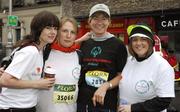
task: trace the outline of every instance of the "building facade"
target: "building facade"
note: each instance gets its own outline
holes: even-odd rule
[[[43,10],[45,10],[50,11],[54,13],[59,17],[61,16],[60,13],[60,7],[59,2],[47,0],[33,0],[13,0],[12,3],[12,13],[11,15],[14,15],[18,17],[18,19],[17,26],[11,27],[11,29],[10,28],[8,25],[8,21],[7,17],[11,14],[9,14],[9,2],[6,0],[1,0],[1,12],[3,13],[0,13],[1,31],[0,36],[1,44],[4,45],[5,45],[9,42],[7,41],[12,41],[13,43],[13,45],[17,41],[23,38],[23,36],[29,33],[30,29],[30,23],[34,15]],[[12,28],[12,31],[9,30],[11,30]],[[9,37],[12,36],[11,38]],[[12,35],[9,35],[10,34]]]
[[[119,38],[126,44],[128,43],[128,37],[126,32],[126,28],[131,24],[138,23],[144,23],[149,25],[152,29],[159,37],[162,40],[168,44],[168,48],[174,51],[179,63],[180,61],[180,0],[12,0],[12,15],[18,16],[19,20],[18,21],[18,26],[10,28],[7,24],[7,18],[9,14],[9,5],[10,7],[9,0],[0,0],[0,60],[8,53],[3,53],[3,46],[6,48],[9,42],[15,43],[19,40],[23,38],[23,36],[29,33],[30,29],[30,23],[34,15],[41,11],[46,10],[50,11],[57,15],[59,18],[65,15],[72,16],[76,18],[78,22],[79,26],[79,30],[78,37],[89,31],[89,27],[87,23],[88,14],[91,7],[95,4],[99,3],[103,3],[109,6],[111,13],[112,24],[110,26],[108,30],[109,31],[114,34]],[[158,40],[156,40],[156,45],[157,49],[160,49]],[[175,103],[176,107],[179,108],[179,104]],[[178,100],[173,102],[177,102],[180,100],[176,99]]]
[[[87,25],[88,12],[93,5],[97,3],[104,3],[108,5],[110,9],[112,17],[111,16],[112,23],[109,28],[108,30],[119,38],[124,41],[125,44],[128,44],[128,37],[126,31],[127,28],[130,24],[141,23],[149,25],[153,31],[157,34],[159,38],[156,38],[155,48],[158,52],[159,51],[161,50],[160,41],[168,45],[168,50],[169,50],[173,51],[179,63],[180,61],[180,36],[179,38],[180,32],[180,1],[176,0],[95,0],[97,1],[89,0],[73,0],[73,14],[77,19],[79,23],[79,37],[89,30],[88,23]],[[179,69],[178,66],[177,69]]]
[[[7,24],[7,17],[9,14],[9,4],[8,0],[0,0],[0,39],[1,45],[6,46],[10,40],[13,43],[23,38],[23,36],[29,33],[30,23],[34,15],[43,10],[47,10],[52,12],[56,14],[59,18],[65,15],[72,16],[76,18],[78,22],[79,26],[79,37],[89,30],[89,27],[87,23],[88,14],[91,7],[95,4],[99,3],[103,3],[108,5],[110,9],[112,17],[112,23],[110,27],[109,26],[109,31],[114,34],[119,38],[123,40],[126,45],[128,43],[128,39],[126,29],[130,24],[139,23],[144,23],[148,24],[159,37],[166,42],[168,42],[169,47],[175,51],[179,61],[180,47],[177,45],[180,44],[180,40],[179,36],[180,32],[180,0],[12,0],[12,15],[15,15],[19,17],[18,26],[12,27],[12,31],[9,31],[9,28]]]
[[[128,24],[126,23],[129,22],[129,24],[134,23],[131,21],[146,21],[151,22],[148,24],[151,24],[153,29],[156,30],[155,21],[154,16],[165,16],[166,14],[166,10],[178,10],[180,9],[180,1],[178,0],[95,0],[97,1],[91,0],[12,0],[12,15],[15,15],[19,17],[18,27],[13,27],[13,43],[22,38],[22,36],[28,33],[29,33],[29,25],[32,18],[35,14],[43,10],[46,10],[51,11],[57,15],[59,17],[63,16],[64,15],[69,15],[74,17],[77,18],[77,19],[79,23],[79,27],[86,27],[88,26],[84,26],[87,18],[91,6],[97,3],[103,3],[108,5],[111,11],[113,23],[112,26],[116,34],[118,32],[123,32],[123,28],[124,26],[124,30]],[[4,44],[8,42],[7,36],[8,34],[7,17],[9,14],[9,2],[6,0],[1,0],[0,3],[0,12],[1,10],[0,17],[0,41],[4,43]],[[87,30],[85,29],[81,29],[85,31],[80,31],[83,33]],[[126,39],[126,38],[122,40],[128,41]],[[124,34],[118,34],[121,36]],[[152,19],[151,17],[153,17],[153,21]],[[120,23],[118,21],[119,19]]]

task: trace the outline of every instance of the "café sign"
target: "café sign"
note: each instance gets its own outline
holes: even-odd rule
[[[178,27],[180,24],[180,20],[175,20],[177,19],[173,20],[164,20],[161,22],[161,26],[165,28],[166,27]]]
[[[167,30],[180,29],[180,15],[167,15],[164,17],[158,17],[156,20],[156,24],[158,29],[161,30]]]

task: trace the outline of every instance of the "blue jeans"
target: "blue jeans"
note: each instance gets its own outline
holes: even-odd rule
[[[77,105],[77,112],[116,112],[116,111],[108,109],[104,109],[96,107],[89,107],[88,105],[78,104]]]

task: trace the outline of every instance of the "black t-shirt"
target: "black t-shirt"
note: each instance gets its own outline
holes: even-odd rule
[[[86,81],[87,75],[86,77],[87,72],[90,77],[93,73],[96,74],[107,73],[109,74],[107,80],[106,80],[103,82],[108,81],[112,79],[117,76],[117,72],[121,72],[125,65],[127,60],[127,51],[125,45],[118,39],[114,37],[113,37],[103,41],[95,41],[92,39],[90,39],[82,43],[80,48],[82,52],[83,56],[82,63],[81,76],[79,82],[79,89],[78,100],[77,102],[81,104],[85,104],[89,106],[93,106],[92,99],[93,96],[95,91],[97,90],[97,87],[93,86],[94,82],[96,86],[96,82],[98,84],[97,80],[91,79],[91,76],[90,79],[92,81],[89,85],[88,82]],[[117,108],[118,95],[117,97],[118,89],[118,87],[115,88],[107,91],[105,98],[105,101],[103,106],[102,106],[98,104],[97,106],[101,107],[100,108],[116,110]],[[94,71],[98,71],[99,72],[94,72]],[[89,72],[90,70],[90,74]]]

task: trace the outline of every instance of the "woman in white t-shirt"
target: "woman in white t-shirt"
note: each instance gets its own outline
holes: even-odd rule
[[[129,37],[129,43],[128,47],[129,51],[132,56],[129,57],[124,69],[123,68],[122,75],[122,81],[121,79],[119,84],[120,102],[119,100],[120,104],[118,111],[119,112],[165,112],[169,105],[171,101],[175,96],[174,89],[174,72],[173,68],[169,64],[163,57],[153,51],[154,42],[153,35],[151,30],[148,26],[142,25],[130,25],[127,30]]]
[[[75,45],[75,41],[77,33],[77,24],[75,20],[75,19],[68,17],[62,17],[60,21],[59,37],[58,37],[56,41],[52,43],[51,47],[51,51],[47,60],[45,63],[45,69],[50,67],[51,68],[55,70],[55,78],[56,80],[54,86],[49,90],[44,90],[40,91],[39,101],[37,107],[37,111],[40,112],[76,112],[76,103],[78,91],[78,82],[80,74],[80,71],[81,67],[79,61],[79,57],[77,53],[77,49],[79,48],[79,45]]]
[[[0,86],[2,86],[2,91],[0,95],[0,112],[36,112],[35,105],[36,107],[38,94],[38,89],[48,89],[52,87],[55,81],[55,78],[47,79],[40,79],[43,68],[43,56],[42,52],[44,47],[49,43],[53,42],[57,35],[57,31],[59,27],[59,20],[57,16],[50,12],[46,11],[42,11],[33,17],[30,28],[31,28],[31,30],[30,35],[28,35],[16,46],[22,48],[14,53],[13,59],[9,66],[3,71],[1,70],[2,75],[0,78]]]

